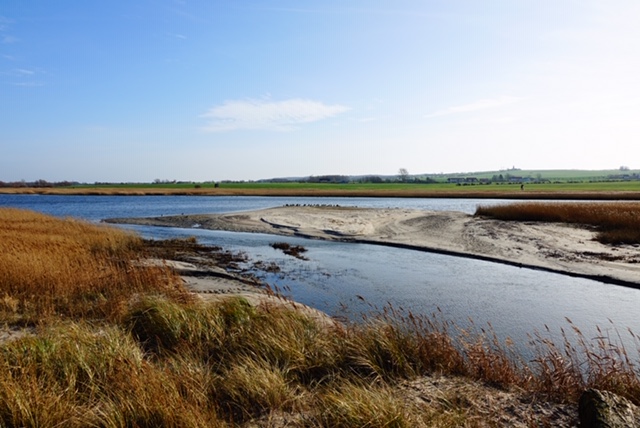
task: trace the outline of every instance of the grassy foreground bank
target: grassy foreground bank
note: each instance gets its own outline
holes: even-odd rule
[[[526,363],[491,335],[462,332],[437,317],[405,313],[391,309],[358,325],[322,325],[300,312],[275,304],[253,307],[237,297],[215,303],[204,302],[186,291],[172,271],[144,262],[145,249],[141,239],[119,230],[12,209],[0,209],[0,320],[9,336],[0,341],[0,426],[250,426],[316,426],[337,427],[470,426],[505,425],[506,411],[479,394],[516,390],[528,410],[548,401],[574,403],[583,389],[593,387],[610,390],[640,403],[640,378],[634,362],[623,348],[611,344],[604,335],[593,343],[574,331],[579,344],[554,345],[539,334],[531,338],[538,357]],[[435,389],[418,401],[406,391],[406,382],[434,375],[459,376],[467,386],[482,384],[486,389],[464,387],[453,392]],[[517,415],[523,426],[554,426],[554,420],[540,420],[541,415],[525,412]],[[489,407],[477,408],[477,402],[487,402]]]

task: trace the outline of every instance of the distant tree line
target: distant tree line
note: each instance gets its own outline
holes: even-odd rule
[[[341,175],[323,175],[321,176],[311,176],[306,179],[298,180],[299,182],[316,183],[335,183],[339,184],[354,183],[396,183],[400,182],[405,183],[419,183],[423,184],[428,183],[437,183],[438,181],[428,177],[414,177],[403,175],[396,177],[383,177],[375,175],[370,175],[358,177],[354,177]]]
[[[66,181],[54,182],[50,182],[40,179],[32,182],[28,182],[24,180],[19,181],[9,182],[0,181],[0,188],[22,188],[26,187],[35,188],[43,188],[62,187],[66,187],[76,185],[80,183],[76,182]]]
[[[349,183],[351,180],[349,176],[339,175],[324,175],[320,176],[311,176],[305,181],[311,183]]]

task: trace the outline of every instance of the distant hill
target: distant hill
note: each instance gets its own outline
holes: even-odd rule
[[[557,169],[549,170],[540,169],[530,170],[512,168],[503,170],[447,173],[440,173],[436,174],[430,173],[410,174],[406,176],[373,174],[361,175],[327,175],[300,177],[286,177],[257,180],[261,182],[322,182],[333,183],[356,182],[389,182],[403,180],[413,182],[445,182],[460,179],[471,179],[495,181],[508,181],[513,178],[517,181],[580,182],[622,180],[640,180],[640,170],[624,168],[604,170]]]

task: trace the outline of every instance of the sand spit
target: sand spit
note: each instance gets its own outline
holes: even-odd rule
[[[528,222],[511,222],[475,217],[465,213],[401,209],[376,209],[324,206],[288,206],[247,212],[223,214],[168,216],[144,218],[110,219],[106,222],[261,233],[318,239],[392,246],[473,258],[550,271],[622,285],[640,288],[640,248],[636,246],[610,246],[594,241],[595,231],[574,225]]]

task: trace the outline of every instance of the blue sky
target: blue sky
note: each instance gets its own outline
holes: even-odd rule
[[[640,46],[640,3],[635,0],[499,0],[289,1],[285,0],[241,1],[137,0],[90,1],[3,0],[0,10],[0,180],[98,181],[209,180],[249,180],[274,177],[332,174],[396,174],[401,167],[412,173],[465,172],[511,168],[552,169],[614,169],[621,165],[640,168]]]

